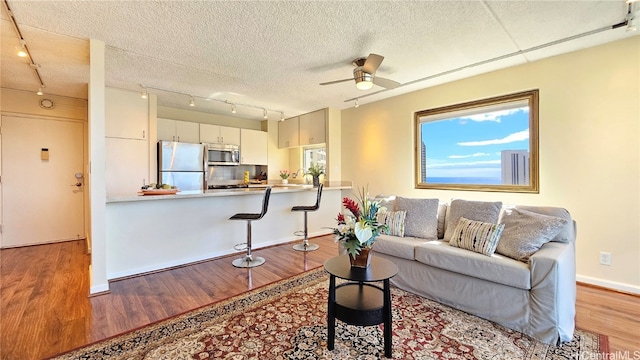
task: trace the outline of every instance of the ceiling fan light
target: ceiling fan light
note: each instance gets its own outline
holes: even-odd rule
[[[361,68],[357,68],[355,69],[354,70],[354,78],[356,82],[356,87],[361,90],[367,90],[372,88],[373,84],[373,77],[371,74],[364,72]]]
[[[361,81],[356,83],[356,87],[360,90],[367,90],[372,88],[373,84],[371,81]]]

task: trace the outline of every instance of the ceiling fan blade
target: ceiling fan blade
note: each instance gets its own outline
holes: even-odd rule
[[[374,74],[380,65],[384,58],[383,56],[371,53],[367,58],[362,68],[363,71],[372,74]]]
[[[327,82],[321,83],[318,85],[327,85],[339,83],[349,81],[354,80],[353,78],[350,78],[346,79],[338,80]]]
[[[393,89],[399,87],[401,84],[395,81],[389,79],[377,77],[374,77],[373,82],[375,84],[382,87],[389,89]]]

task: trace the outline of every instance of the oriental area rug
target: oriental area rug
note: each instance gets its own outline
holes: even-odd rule
[[[363,327],[347,325],[337,319],[335,347],[333,351],[327,350],[327,316],[328,274],[320,268],[175,317],[59,356],[54,359],[257,359],[384,359],[382,325]],[[408,359],[596,359],[607,350],[607,336],[576,330],[573,341],[557,347],[544,344],[522,334],[485,320],[392,287],[393,325],[393,359]]]

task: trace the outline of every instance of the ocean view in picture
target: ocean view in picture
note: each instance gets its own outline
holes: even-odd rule
[[[527,185],[529,178],[529,107],[517,103],[515,107],[485,110],[454,117],[423,122],[421,126],[422,143],[425,168],[421,182],[439,184],[472,184],[495,185]]]

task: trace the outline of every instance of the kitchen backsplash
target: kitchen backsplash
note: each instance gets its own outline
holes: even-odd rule
[[[252,180],[256,180],[261,173],[267,174],[268,166],[252,165],[224,166],[225,165],[215,165],[213,166],[209,166],[208,171],[208,178],[207,182],[210,186],[211,184],[230,183],[242,183],[244,178],[244,172],[249,170],[249,178]]]

